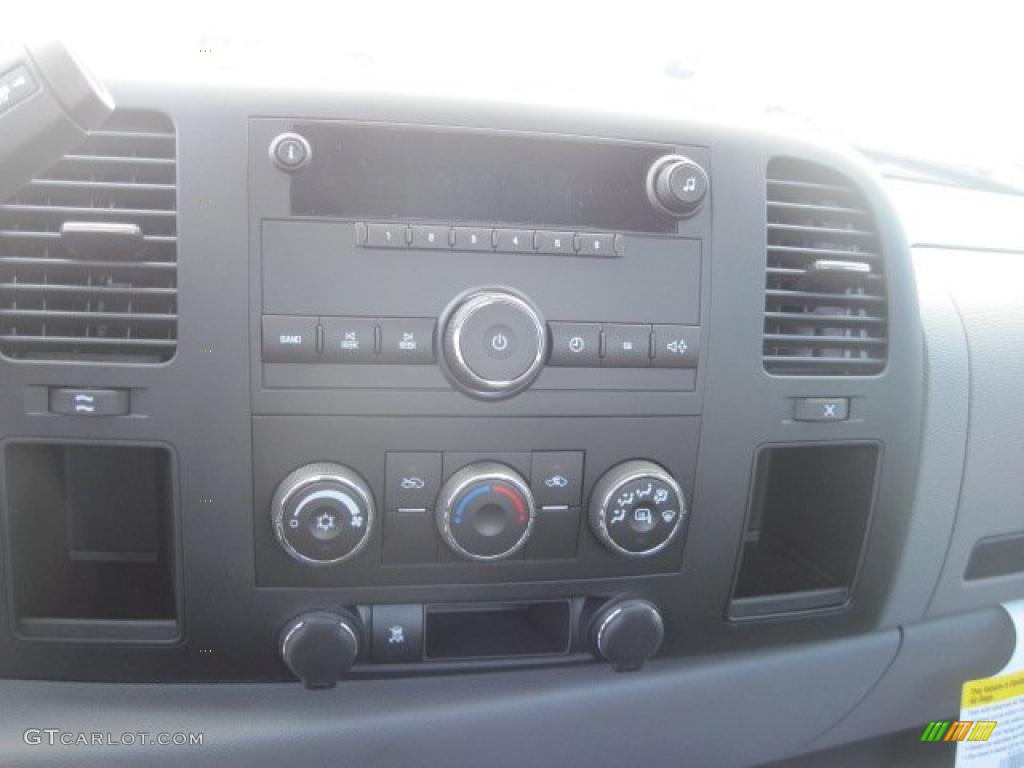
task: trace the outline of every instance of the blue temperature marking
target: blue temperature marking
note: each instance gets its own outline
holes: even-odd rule
[[[478,496],[492,492],[491,486],[486,486],[479,486],[463,496],[457,505],[455,510],[454,521],[456,525],[460,525],[462,520],[462,515],[468,503]]]

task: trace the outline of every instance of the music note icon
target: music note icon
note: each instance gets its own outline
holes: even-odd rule
[[[695,191],[696,187],[696,178],[691,176],[687,178],[684,184],[683,191],[686,192],[691,192]]]

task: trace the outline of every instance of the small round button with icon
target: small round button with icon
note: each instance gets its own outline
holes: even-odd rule
[[[286,132],[275,137],[270,146],[270,157],[273,163],[280,169],[289,173],[293,173],[309,165],[312,157],[312,149],[307,139],[299,134],[291,132]]]

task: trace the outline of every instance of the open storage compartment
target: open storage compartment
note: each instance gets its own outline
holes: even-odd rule
[[[569,600],[536,602],[483,605],[432,605],[427,607],[425,637],[426,656],[427,660],[516,657],[568,653],[571,637],[571,614]]]
[[[839,606],[847,603],[861,557],[874,497],[880,446],[876,443],[781,445],[763,447],[758,454],[749,516],[728,613],[729,619],[742,619]]]
[[[5,481],[4,510],[8,571],[18,634],[25,638],[154,642],[171,642],[179,637],[176,582],[173,463],[167,448],[148,446],[39,442],[9,442],[4,451]]]

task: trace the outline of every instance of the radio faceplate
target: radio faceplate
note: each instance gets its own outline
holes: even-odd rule
[[[254,412],[395,413],[488,413],[460,390],[444,352],[445,329],[436,322],[455,299],[475,290],[495,289],[523,297],[547,326],[545,359],[538,374],[504,403],[518,413],[591,413],[621,410],[625,413],[699,413],[699,387],[706,307],[710,208],[705,177],[694,215],[681,219],[666,215],[651,202],[649,174],[658,158],[685,156],[709,170],[710,154],[700,147],[562,135],[351,122],[256,119],[250,120],[250,211],[253,241],[252,322]],[[281,166],[267,151],[289,135],[302,137],[307,155],[294,167]],[[540,205],[530,189],[548,196],[561,189],[562,203]],[[439,182],[445,185],[444,211],[428,191]],[[458,156],[460,142],[476,148],[472,164]],[[574,393],[571,401],[550,399],[547,393]],[[416,405],[393,397],[415,391]],[[364,166],[354,161],[357,148],[368,158]],[[506,343],[499,327],[495,351]]]

